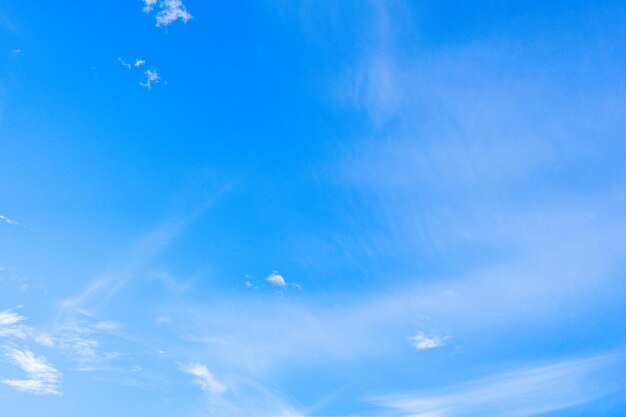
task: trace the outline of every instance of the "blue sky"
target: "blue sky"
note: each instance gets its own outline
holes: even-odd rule
[[[0,409],[13,416],[164,417],[239,416],[408,416],[431,417],[622,416],[626,414],[626,65],[626,7],[623,2],[402,1],[353,1],[265,0],[230,2],[187,0],[137,0],[100,3],[0,0]]]

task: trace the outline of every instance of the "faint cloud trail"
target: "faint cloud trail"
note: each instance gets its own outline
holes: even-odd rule
[[[17,390],[31,393],[39,395],[60,395],[59,386],[61,374],[58,370],[48,363],[45,357],[41,357],[35,356],[27,347],[23,350],[15,348],[11,348],[6,350],[5,359],[22,369],[26,373],[27,377],[23,379],[3,379],[0,382]]]
[[[20,223],[7,217],[3,215],[0,215],[0,221],[2,221],[10,225],[20,225]]]
[[[127,252],[121,265],[117,268],[105,273],[94,279],[82,290],[72,296],[61,301],[61,312],[67,312],[74,311],[90,317],[94,317],[94,312],[104,308],[117,293],[124,288],[131,279],[146,269],[153,260],[163,251],[207,209],[222,195],[223,191],[219,191],[214,197],[207,199],[188,214],[178,218],[164,221],[149,233],[136,241]]]
[[[617,369],[624,369],[624,352],[613,353],[558,361],[546,365],[523,368],[456,385],[432,394],[408,394],[394,395],[373,399],[384,407],[393,411],[393,415],[420,417],[436,416],[447,417],[460,417],[480,415],[486,417],[528,417],[568,408],[589,402],[616,391],[624,385],[623,381],[618,381],[610,374]]]

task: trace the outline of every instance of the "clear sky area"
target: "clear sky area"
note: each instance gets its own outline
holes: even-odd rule
[[[626,4],[622,1],[262,0],[123,0],[104,1],[0,0],[0,416],[14,417],[384,416],[389,417],[626,417]]]

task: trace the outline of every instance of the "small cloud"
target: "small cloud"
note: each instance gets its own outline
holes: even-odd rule
[[[139,67],[143,65],[144,63],[145,65],[145,60],[144,60],[137,58],[135,61],[134,65],[135,67]]]
[[[117,352],[108,352],[104,354],[103,357],[106,360],[113,360],[119,358],[123,356],[121,353]]]
[[[215,394],[219,394],[226,391],[226,389],[222,383],[217,380],[204,364],[190,364],[182,368],[183,371],[195,377],[193,382],[199,386],[206,393],[211,395]]]
[[[36,343],[43,346],[51,348],[55,346],[55,342],[54,338],[50,335],[46,333],[38,333],[33,336]]]
[[[9,309],[10,310],[1,311],[0,314],[0,326],[8,326],[13,325],[26,319],[26,318],[16,313]]]
[[[181,0],[143,0],[144,4],[143,11],[145,13],[151,13],[155,9],[158,3],[159,12],[155,16],[157,27],[168,26],[172,23],[180,19],[185,23],[193,17],[191,15],[187,10]]]
[[[116,322],[112,321],[102,321],[91,325],[90,327],[95,330],[100,331],[112,331],[116,330],[120,328],[120,324]]]
[[[170,322],[171,321],[169,317],[161,316],[159,317],[157,317],[155,321],[155,324],[160,326],[163,325],[169,324]]]
[[[2,221],[8,224],[13,225],[20,225],[20,223],[9,218],[5,216],[1,215],[0,216],[0,221]]]
[[[144,73],[146,76],[146,81],[144,82],[140,82],[140,85],[145,88],[150,89],[151,89],[152,84],[156,84],[160,81],[160,77],[156,70],[152,70],[148,69]]]
[[[144,4],[143,11],[144,13],[148,13],[152,11],[154,8],[157,2],[157,0],[143,0]]]
[[[20,391],[27,392],[39,395],[62,395],[58,389],[61,373],[55,368],[47,363],[46,357],[36,357],[27,347],[25,350],[13,349],[8,349],[5,358],[21,369],[27,374],[27,378],[23,379],[5,379],[0,381],[2,383]]]
[[[122,66],[128,69],[132,68],[131,67],[131,64],[126,62],[120,57],[118,57],[118,60]]]
[[[149,276],[157,281],[168,291],[174,293],[182,293],[190,289],[192,285],[190,282],[178,279],[174,277],[166,271],[162,270],[157,270],[150,273]]]
[[[272,274],[267,277],[267,280],[271,285],[279,287],[284,287],[286,286],[286,282],[283,276],[281,275],[276,271],[275,270]]]
[[[250,281],[246,281],[245,284],[245,285],[247,288],[251,288],[252,287],[252,283]]]
[[[435,348],[439,347],[443,345],[446,339],[445,337],[436,336],[430,337],[426,336],[423,332],[420,331],[415,335],[409,338],[410,343],[415,349],[420,350],[426,350]]]

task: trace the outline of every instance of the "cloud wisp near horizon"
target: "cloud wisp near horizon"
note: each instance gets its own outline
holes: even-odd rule
[[[277,0],[240,4],[171,0],[137,0],[135,5],[68,6],[32,5],[10,0],[0,14],[0,108],[0,213],[0,245],[0,407],[26,417],[44,415],[187,417],[209,416],[570,417],[585,415],[620,417],[626,413],[626,330],[625,326],[626,170],[626,81],[626,5],[612,1],[561,5],[532,2],[301,1]],[[128,75],[135,76],[135,88],[128,88]]]

